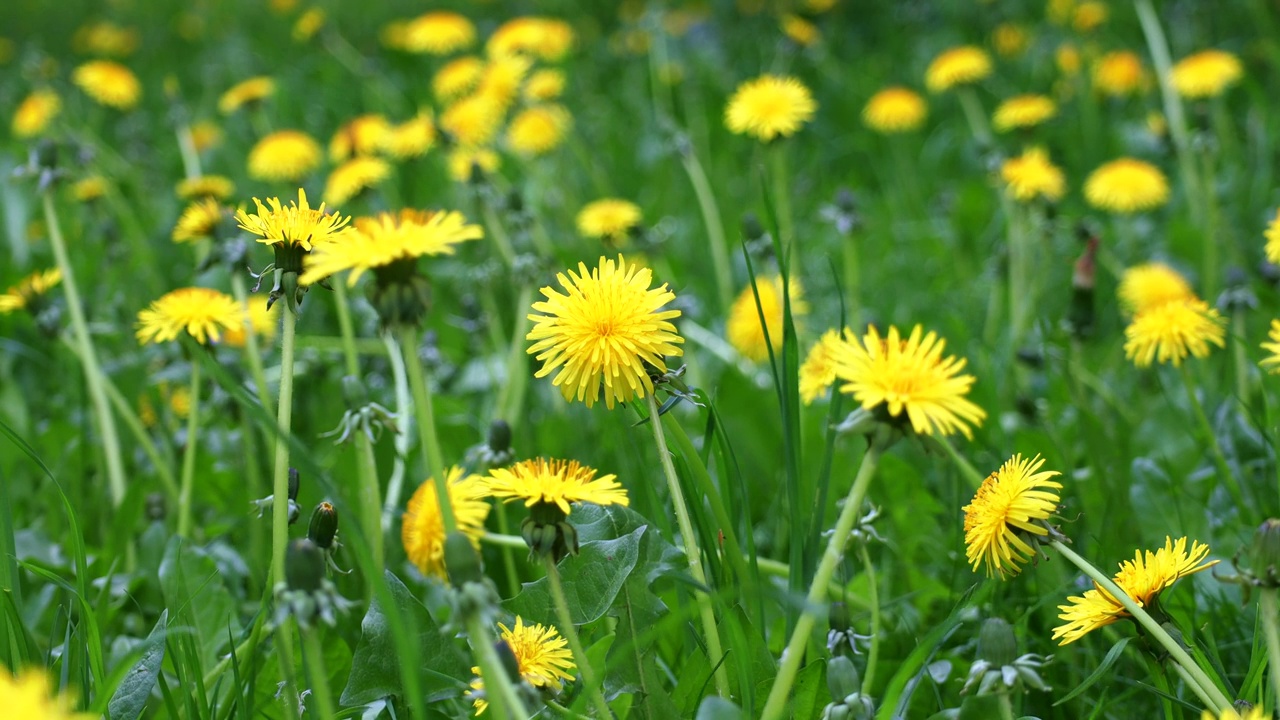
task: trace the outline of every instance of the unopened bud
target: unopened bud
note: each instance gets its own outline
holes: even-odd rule
[[[509,678],[520,678],[519,662],[512,649],[505,639],[499,638],[495,643],[494,647],[502,666]]]
[[[467,536],[456,530],[446,535],[444,552],[445,566],[450,583],[456,587],[460,587],[469,582],[481,582],[483,578],[483,570],[481,557]]]
[[[489,428],[487,444],[491,452],[497,454],[506,452],[510,449],[512,440],[512,429],[506,421],[499,419],[492,422]]]
[[[290,467],[288,471],[288,500],[292,501],[296,501],[298,495],[300,483],[298,468]]]
[[[851,659],[844,656],[835,656],[830,659],[827,665],[827,679],[828,689],[833,701],[838,704],[844,702],[845,698],[860,691],[860,679],[859,674]]]
[[[332,548],[338,531],[339,517],[335,507],[327,501],[319,504],[313,512],[308,529],[308,537],[319,549],[328,550]]]
[[[363,407],[369,404],[369,395],[366,387],[364,383],[358,376],[348,375],[342,378],[342,382],[343,396],[348,408],[354,409]]]
[[[310,592],[319,590],[326,574],[326,559],[321,549],[309,539],[298,539],[289,544],[286,556],[286,579],[289,589]]]
[[[743,215],[742,222],[742,230],[745,238],[750,241],[758,240],[764,236],[765,231],[758,218],[753,212],[748,212]]]
[[[1254,534],[1250,550],[1250,569],[1259,581],[1274,587],[1280,579],[1280,519],[1270,518],[1260,525]]]
[[[1004,619],[994,617],[986,620],[983,624],[979,632],[977,655],[979,659],[985,660],[996,668],[1012,664],[1017,657],[1017,642],[1012,628]]]

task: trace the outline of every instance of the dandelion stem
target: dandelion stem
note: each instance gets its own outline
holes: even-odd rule
[[[1000,716],[1002,720],[1014,720],[1015,716],[1012,705],[1011,699],[1008,692],[998,692],[998,702],[1000,710]]]
[[[521,719],[531,717],[516,692],[511,678],[507,674],[504,666],[498,656],[491,636],[479,613],[472,613],[467,620],[467,626],[474,656],[485,684],[486,697],[496,718],[514,718]]]
[[[1205,296],[1212,301],[1217,296],[1221,273],[1219,255],[1219,245],[1223,242],[1219,236],[1217,200],[1215,196],[1215,185],[1214,158],[1211,150],[1205,149],[1200,152],[1201,167],[1205,181],[1203,187],[1204,226],[1201,230],[1202,240],[1202,280]]]
[[[50,237],[50,242],[61,274],[74,336],[96,418],[105,457],[110,496],[113,507],[119,507],[126,494],[124,467],[114,417],[109,406],[104,386],[103,375],[94,345],[89,333],[80,295],[56,213],[51,189],[43,193],[43,210]]]
[[[582,677],[583,684],[590,694],[593,703],[600,718],[610,718],[612,714],[592,668],[585,650],[578,636],[567,602],[558,568],[551,554],[544,554],[543,559],[550,590],[561,633],[566,638]]]
[[[992,145],[992,136],[979,100],[973,88],[968,86],[962,86],[957,89],[957,94],[963,110],[975,140],[982,149]]]
[[[1188,687],[1195,693],[1202,703],[1208,706],[1213,705],[1213,701],[1198,684],[1193,681],[1186,669],[1176,663],[1172,663],[1173,669]],[[1168,702],[1169,707],[1172,708],[1172,702]]]
[[[1237,400],[1242,406],[1248,407],[1251,395],[1250,368],[1247,356],[1247,347],[1241,331],[1246,327],[1246,316],[1245,309],[1242,304],[1237,304],[1232,311],[1231,326],[1233,330],[1233,353]]]
[[[244,319],[245,355],[255,387],[256,395],[263,408],[269,413],[274,412],[263,366],[257,334],[247,312]],[[231,272],[231,284],[233,295],[239,305],[248,310],[248,294],[242,275],[238,272]]]
[[[785,650],[781,667],[770,692],[761,716],[762,720],[776,720],[785,714],[793,685],[805,653],[805,648],[810,634],[817,621],[818,608],[826,602],[828,585],[840,560],[859,513],[859,509],[876,469],[882,449],[879,440],[873,440],[867,449],[809,589],[804,609],[792,633]]]
[[[794,262],[795,241],[791,205],[791,192],[786,154],[786,144],[782,142],[774,142],[767,150],[769,157],[769,170],[780,233],[779,241],[788,263]]]
[[[286,707],[286,718],[301,718],[300,702],[296,669],[294,665],[294,648],[293,641],[294,619],[290,615],[276,630],[276,645],[275,650],[279,667],[281,672],[283,684],[281,693],[283,702]],[[282,574],[279,583],[285,582]]]
[[[188,179],[200,177],[203,173],[199,156],[195,146],[193,135],[189,124],[185,122],[180,122],[175,130],[176,137],[184,170],[184,176]]]
[[[279,386],[279,400],[277,408],[277,426],[278,432],[275,442],[273,480],[272,529],[273,533],[272,556],[272,576],[276,582],[283,582],[285,577],[285,556],[288,539],[288,517],[289,503],[288,490],[289,446],[288,441],[291,430],[291,421],[296,325],[296,312],[291,306],[282,309],[281,352],[281,362]]]
[[[424,467],[436,481],[434,485],[445,533],[453,532],[456,528],[456,522],[447,487],[442,453],[435,424],[432,395],[420,360],[417,354],[418,336],[414,328],[406,326],[402,331],[402,351],[413,396]]]
[[[870,609],[871,613],[870,628],[870,642],[861,690],[862,694],[869,697],[872,689],[879,656],[882,620],[874,565],[871,560],[867,543],[859,543],[859,553],[867,579]]]
[[[1155,639],[1186,672],[1190,687],[1196,688],[1210,700],[1209,704],[1216,712],[1232,707],[1232,703],[1178,642],[1154,619],[1123,590],[1089,562],[1059,540],[1051,539],[1048,543],[1090,578],[1104,591],[1118,601],[1151,637]]]
[[[515,427],[526,390],[528,371],[521,367],[527,356],[523,342],[529,326],[528,309],[531,305],[534,289],[531,284],[522,284],[517,301],[515,320],[505,368],[506,373],[499,391],[497,404],[497,418],[502,420]]]
[[[1264,587],[1261,592],[1259,608],[1268,651],[1268,660],[1269,674],[1275,699],[1280,697],[1280,628],[1278,628],[1278,616],[1280,612],[1277,601],[1277,589],[1269,587]]]
[[[195,464],[198,448],[201,380],[201,364],[196,358],[191,363],[190,400],[186,437],[178,502],[178,519],[177,534],[182,537],[191,538],[192,508],[191,509]]]
[[[405,460],[412,442],[410,428],[413,422],[412,415],[409,408],[412,402],[403,356],[392,333],[384,332],[382,338],[385,351],[391,368],[396,400],[396,409],[395,420],[398,432],[394,439],[395,455],[391,475],[388,481],[383,505],[382,524],[384,533],[391,528],[394,514],[399,511],[399,503],[405,471]]]
[[[688,509],[667,445],[655,394],[651,392],[647,396],[650,423],[675,512],[691,575],[696,583],[703,586],[707,586],[707,578],[703,568],[701,554],[690,518]],[[723,653],[710,597],[706,593],[694,592],[698,606],[707,646],[708,660],[716,668],[715,679],[718,694],[727,698],[731,696],[727,668],[720,661]]]
[[[1181,365],[1179,369],[1193,412],[1205,438],[1204,439],[1210,446],[1218,472],[1231,495],[1234,502],[1242,514],[1247,507],[1240,483],[1227,461],[1216,434],[1197,395],[1194,383],[1187,365]]]
[[[1009,346],[1012,352],[1017,352],[1021,347],[1030,316],[1030,311],[1034,305],[1034,298],[1030,290],[1030,272],[1028,252],[1026,213],[1007,193],[1002,193],[1002,202],[1007,226],[1008,274],[1010,337]]]
[[[335,714],[322,652],[317,629],[300,629],[302,639],[304,659],[307,667],[310,688],[315,705],[315,716],[322,720],[331,720]]]
[[[975,489],[981,486],[985,478],[968,460],[961,455],[946,437],[933,437],[936,444],[940,446],[965,477]]]
[[[682,164],[694,190],[706,230],[711,253],[718,298],[722,312],[728,312],[733,300],[733,289],[727,242],[722,220],[711,185],[693,147],[689,144],[681,149]]]

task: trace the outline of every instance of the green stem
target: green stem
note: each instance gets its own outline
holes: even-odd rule
[[[879,654],[882,620],[875,570],[866,543],[860,543],[859,552],[868,584],[869,605],[871,613],[870,632],[871,636],[861,690],[862,694],[869,697],[872,690]]]
[[[497,404],[497,418],[503,420],[513,427],[516,425],[525,394],[528,373],[523,367],[527,357],[524,347],[525,336],[529,328],[528,310],[532,302],[534,289],[532,285],[526,284],[521,287],[516,306],[515,321],[507,357],[504,380],[500,389]]]
[[[90,336],[78,288],[58,220],[51,190],[47,190],[42,196],[43,210],[53,252],[61,275],[74,335],[95,415],[105,457],[110,497],[113,507],[119,507],[126,494],[125,472],[116,425],[108,403],[101,368],[94,345]]]
[[[1031,269],[1028,265],[1028,246],[1026,233],[1025,214],[1023,208],[1010,197],[1008,193],[1002,193],[1002,203],[1005,213],[1007,228],[1009,310],[1010,328],[1010,344],[1011,352],[1015,352],[1020,348],[1029,323],[1030,311],[1034,305],[1034,299],[1029,291],[1029,277]]]
[[[1262,589],[1259,608],[1267,646],[1269,674],[1271,680],[1274,698],[1280,698],[1280,631],[1277,618],[1280,613],[1277,602],[1277,592],[1275,588],[1266,587]]]
[[[409,408],[412,402],[403,356],[392,333],[384,332],[382,336],[384,351],[391,367],[396,400],[396,409],[395,420],[398,431],[394,439],[395,455],[391,474],[387,484],[382,516],[382,525],[385,532],[391,528],[394,514],[399,511],[399,503],[406,467],[405,461],[412,443],[411,435],[412,415]]]
[[[1211,151],[1206,149],[1200,153],[1204,180],[1203,193],[1204,225],[1201,229],[1203,244],[1202,273],[1202,284],[1204,288],[1204,296],[1212,302],[1218,293],[1218,284],[1221,276],[1219,256],[1219,246],[1222,240],[1219,236],[1217,200],[1215,196],[1214,159]]]
[[[1214,705],[1213,701],[1204,690],[1189,674],[1182,666],[1176,663],[1172,663],[1171,665],[1176,673],[1193,693],[1195,693],[1202,703],[1207,707]],[[1170,701],[1168,706],[1172,707],[1172,702]]]
[[[315,628],[301,630],[304,657],[310,681],[311,696],[316,707],[314,714],[321,720],[331,720],[335,714],[321,647],[318,637],[318,632]]]
[[[382,512],[381,489],[373,443],[363,431],[356,430],[355,441],[359,455],[357,467],[358,473],[358,494],[360,501],[361,521],[374,563],[373,571],[365,577],[376,578],[382,575],[384,564],[384,547],[381,517]],[[350,314],[346,284],[342,279],[332,284],[335,292],[335,306],[341,332],[346,375],[361,380],[353,326]],[[366,589],[371,595],[372,589],[371,582]]]
[[[201,363],[194,358],[191,364],[190,405],[187,421],[186,445],[184,450],[180,489],[178,500],[178,521],[177,534],[182,537],[191,538],[192,510],[191,506],[194,481],[195,462],[198,448],[201,381]]]
[[[992,144],[992,136],[979,100],[973,88],[967,85],[957,88],[957,94],[975,141],[984,149]]]
[[[231,274],[231,283],[233,295],[239,305],[247,310],[244,322],[245,350],[244,354],[248,364],[258,400],[267,413],[275,412],[273,406],[262,362],[261,352],[257,335],[248,314],[249,303],[247,290],[241,273],[235,270]]]
[[[1247,356],[1248,349],[1244,340],[1246,324],[1245,308],[1238,303],[1233,310],[1230,326],[1233,330],[1233,352],[1237,399],[1242,406],[1247,407],[1250,401],[1251,389],[1250,367]]]
[[[417,416],[420,445],[424,456],[424,467],[436,481],[434,485],[446,534],[456,529],[456,522],[446,483],[445,468],[436,428],[434,416],[432,395],[426,379],[421,360],[417,357],[418,333],[411,327],[406,326],[402,330],[401,345]]]
[[[843,238],[842,247],[845,299],[849,327],[860,331],[861,305],[861,278],[858,242],[860,234],[852,230],[848,235]]]
[[[481,200],[482,213],[485,226],[499,251],[505,265],[509,268],[514,266],[516,254],[512,243],[491,205],[487,200]]]
[[[481,676],[484,681],[486,697],[496,718],[514,718],[521,719],[530,717],[516,691],[511,678],[507,675],[505,667],[498,656],[488,629],[480,617],[479,613],[472,613],[466,622],[474,656],[481,671]]]
[[[1181,365],[1178,370],[1182,379],[1194,414],[1206,441],[1210,446],[1218,472],[1241,513],[1245,511],[1247,507],[1240,483],[1227,461],[1216,434],[1198,398],[1194,384],[1187,365]]]
[[[939,436],[932,436],[936,444],[941,447],[951,460],[975,489],[981,486],[986,478],[964,457],[959,453],[948,438]]]
[[[610,718],[612,714],[602,691],[596,679],[585,650],[578,636],[568,605],[559,571],[551,554],[543,554],[543,560],[557,618],[560,624],[559,629],[567,641],[582,677],[583,684],[590,694],[593,703],[600,718]]]
[[[188,179],[196,178],[202,175],[201,163],[195,145],[193,136],[189,124],[182,122],[177,127],[175,131],[177,139],[184,170],[184,176]]]
[[[799,668],[804,657],[809,635],[818,620],[819,608],[825,604],[829,584],[853,529],[862,502],[878,464],[881,448],[878,440],[873,440],[867,449],[811,584],[808,593],[804,609],[787,644],[782,665],[771,689],[761,716],[762,720],[776,720],[784,715]]]
[[[203,683],[207,692],[212,691],[214,684],[230,666],[234,657],[239,660],[252,656],[258,645],[263,639],[264,633],[268,636],[273,632],[266,624],[267,613],[260,611],[249,636],[234,648],[234,652],[223,657],[213,669],[204,676]]]
[[[784,141],[774,141],[768,150],[772,187],[778,220],[780,237],[779,241],[785,255],[787,263],[795,262],[794,252],[796,247],[795,243],[791,204],[791,192],[786,154],[786,145]]]
[[[286,707],[286,718],[300,718],[298,689],[296,669],[294,665],[293,631],[295,626],[294,620],[291,615],[278,627],[275,635],[277,643],[275,650],[283,682],[282,702]],[[280,583],[285,582],[281,578]]]
[[[291,424],[296,324],[295,309],[286,306],[282,311],[282,326],[281,361],[279,387],[279,400],[277,408],[277,424],[278,434],[275,441],[273,481],[272,532],[272,574],[276,582],[285,582],[285,557],[288,540],[288,500],[289,440]]]
[[[998,695],[999,700],[1000,716],[1002,720],[1014,720],[1014,714],[1011,700],[1008,692],[999,692]]]
[[[693,187],[704,223],[711,252],[714,273],[721,312],[727,313],[733,303],[733,289],[727,242],[722,220],[711,185],[694,149],[690,146],[681,153],[682,164]]]
[[[1186,673],[1192,687],[1196,687],[1212,701],[1208,704],[1216,712],[1232,707],[1231,702],[1178,642],[1171,637],[1168,632],[1124,591],[1089,562],[1075,552],[1060,540],[1051,539],[1048,543],[1122,605],[1129,614],[1139,623],[1149,636],[1157,641]]]

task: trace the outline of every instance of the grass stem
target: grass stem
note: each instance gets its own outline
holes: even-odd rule
[[[186,437],[178,502],[178,519],[177,534],[182,537],[191,538],[192,510],[192,496],[194,481],[195,462],[198,448],[201,382],[201,362],[193,360],[191,364],[190,397],[190,407],[188,412]]]
[[[1264,587],[1261,591],[1259,606],[1268,655],[1268,669],[1273,692],[1273,697],[1280,701],[1280,628],[1278,628],[1280,613],[1280,606],[1277,602],[1277,589],[1270,587]]]
[[[313,715],[321,720],[332,720],[335,716],[334,705],[328,683],[328,679],[319,638],[319,633],[316,628],[300,629],[302,641],[304,658],[308,675],[311,694],[315,707]]]

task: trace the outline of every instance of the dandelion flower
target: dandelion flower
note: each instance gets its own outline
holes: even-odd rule
[[[1106,22],[1109,16],[1109,10],[1105,3],[1091,0],[1086,2],[1082,2],[1075,7],[1072,20],[1073,27],[1078,31],[1084,33],[1091,32]]]
[[[1280,264],[1280,210],[1277,210],[1276,217],[1273,219],[1264,232],[1264,236],[1266,241],[1265,252],[1268,262],[1275,264]]]
[[[1164,303],[1139,312],[1125,330],[1125,354],[1139,368],[1149,367],[1153,361],[1179,366],[1189,354],[1197,358],[1208,357],[1211,344],[1224,347],[1225,321],[1217,311],[1198,298],[1191,297]]]
[[[441,102],[450,102],[469,93],[476,87],[485,68],[485,63],[480,57],[466,56],[452,60],[440,69],[433,78],[432,83],[433,92]]]
[[[997,132],[1005,132],[1017,128],[1028,128],[1036,126],[1055,116],[1057,111],[1055,103],[1045,95],[1027,94],[1005,100],[996,109],[993,116],[993,126]]]
[[[771,345],[774,352],[778,352],[783,342],[784,305],[782,280],[779,275],[768,278],[757,278],[754,293],[751,284],[744,288],[731,307],[726,325],[726,333],[729,343],[745,357],[756,362],[768,361]],[[797,279],[792,277],[787,289],[793,318],[807,314],[808,306],[803,297],[803,288]],[[762,314],[766,324],[761,325]]]
[[[562,20],[537,17],[519,17],[506,22],[493,32],[486,44],[486,51],[492,57],[499,57],[521,54],[532,55],[551,62],[559,61],[573,47],[574,35],[572,28]]]
[[[917,93],[904,87],[889,87],[881,90],[871,97],[863,108],[862,117],[864,124],[868,127],[883,134],[901,133],[917,129],[923,122],[927,114],[927,107],[924,98]]]
[[[441,515],[439,497],[434,478],[429,478],[418,487],[408,502],[402,525],[402,540],[407,557],[424,575],[446,580],[445,553],[446,532]],[[446,484],[450,505],[459,531],[466,535],[474,547],[478,548],[490,507],[484,500],[486,488],[483,478],[477,475],[465,475],[461,468],[454,466],[446,471]]]
[[[138,314],[136,337],[141,344],[158,343],[175,340],[184,330],[200,343],[217,342],[224,331],[242,324],[244,309],[229,296],[215,290],[196,287],[189,287],[176,290],[164,295]]]
[[[1128,51],[1114,51],[1106,54],[1099,59],[1094,66],[1093,73],[1094,86],[1107,95],[1120,98],[1134,93],[1142,84],[1145,73],[1141,59],[1135,53]]]
[[[973,84],[989,76],[992,71],[992,62],[986,52],[976,46],[961,46],[946,50],[933,59],[926,71],[925,82],[930,92],[939,93],[960,85]]]
[[[280,130],[264,137],[255,144],[248,157],[248,171],[251,177],[259,180],[280,182],[297,181],[315,169],[321,161],[322,152],[318,143],[307,134],[296,130]]]
[[[211,236],[217,226],[222,220],[224,215],[223,208],[217,200],[207,197],[190,203],[183,211],[172,232],[172,240],[176,242],[185,242],[197,240]]]
[[[536,458],[516,463],[508,468],[493,468],[486,480],[487,494],[505,501],[522,500],[527,508],[539,503],[554,504],[566,515],[572,514],[570,503],[588,503],[602,506],[615,505],[628,506],[629,501],[626,491],[616,480],[616,476],[612,474],[596,477],[596,470],[573,461]]]
[[[218,102],[218,108],[222,114],[229,115],[241,108],[258,103],[274,95],[276,88],[275,82],[271,77],[263,76],[257,76],[240,82],[222,94]]]
[[[424,14],[410,20],[403,26],[399,40],[401,49],[413,53],[439,55],[445,55],[467,48],[474,44],[476,36],[475,26],[464,16],[450,11],[433,11]]]
[[[490,148],[474,148],[460,147],[453,150],[447,155],[447,160],[450,176],[454,181],[465,182],[470,180],[474,171],[478,169],[483,174],[494,173],[500,166],[500,156]]]
[[[101,198],[106,194],[108,187],[106,179],[100,175],[91,175],[76,182],[73,186],[73,194],[77,201],[83,203],[87,203],[95,201]]]
[[[817,27],[812,23],[797,15],[788,13],[783,16],[780,21],[780,27],[785,36],[801,47],[810,47],[819,41],[821,36]]]
[[[517,153],[528,156],[533,156],[545,154],[560,144],[572,125],[572,118],[568,110],[560,105],[553,104],[528,107],[513,118],[507,130],[507,144]]]
[[[1081,58],[1079,50],[1072,43],[1064,43],[1059,45],[1055,52],[1055,63],[1061,73],[1067,76],[1074,76],[1080,71],[1081,63]]]
[[[521,617],[517,615],[514,629],[499,623],[501,640],[507,644],[515,658],[520,679],[537,688],[561,689],[563,680],[573,680],[571,672],[577,668],[566,641],[554,626],[537,624],[525,625]],[[477,715],[485,714],[489,703],[481,697],[485,686],[478,667],[473,667],[472,672],[477,676],[470,685],[475,696],[474,705]]]
[[[1156,167],[1143,161],[1131,158],[1122,158],[1105,164],[1093,171],[1086,180],[1084,191],[1088,203],[1099,209],[1122,214],[1130,214],[1155,208],[1166,203],[1170,192],[1168,183],[1163,173]]]
[[[394,159],[405,160],[423,155],[434,146],[436,139],[435,125],[429,112],[420,112],[417,116],[405,122],[391,127],[382,138],[382,150]]]
[[[1059,200],[1065,192],[1065,178],[1063,172],[1049,160],[1047,153],[1043,148],[1034,147],[1026,150],[1021,156],[1005,160],[1001,165],[1000,174],[1008,192],[1019,202],[1030,202],[1039,196],[1051,202]]]
[[[445,109],[440,119],[440,127],[451,136],[460,145],[466,147],[477,147],[489,145],[496,135],[504,113],[503,108],[489,96],[477,93],[456,102]]]
[[[1240,711],[1233,707],[1224,709],[1218,714],[1208,710],[1202,711],[1201,720],[1270,720],[1271,715],[1267,713],[1261,705],[1256,705],[1244,711]]]
[[[60,113],[61,103],[59,96],[51,90],[46,88],[33,91],[19,104],[13,115],[11,126],[13,134],[16,138],[28,138],[37,136],[43,133],[54,118]]]
[[[295,42],[305,42],[311,39],[323,26],[327,17],[324,9],[313,7],[307,10],[297,18],[292,29],[292,35]]]
[[[244,321],[235,326],[228,328],[223,337],[223,343],[229,347],[242,348],[246,346],[246,329],[265,340],[270,340],[275,337],[280,321],[279,310],[271,306],[268,298],[261,295],[255,295],[242,304],[243,316]]]
[[[32,273],[7,290],[4,294],[0,294],[0,314],[5,314],[32,307],[39,298],[61,282],[61,271],[57,268],[53,268]]]
[[[478,80],[474,94],[489,99],[503,114],[512,105],[519,96],[521,88],[532,66],[532,59],[519,55],[497,57],[490,60],[485,66]]]
[[[750,135],[766,143],[780,136],[785,137],[792,135],[813,117],[817,106],[808,88],[795,78],[771,75],[764,75],[740,85],[728,103],[725,114],[726,125],[732,133]]]
[[[942,356],[946,343],[931,331],[926,335],[918,324],[906,340],[901,339],[896,327],[890,326],[887,337],[882,337],[874,326],[870,327],[862,342],[852,341],[836,347],[836,377],[845,383],[838,389],[853,396],[863,409],[870,411],[880,406],[896,419],[905,412],[915,433],[949,435],[959,430],[967,439],[972,437],[970,426],[980,424],[986,416],[985,412],[966,397],[975,380],[974,376],[958,374],[965,368],[965,360]]]
[[[1029,47],[1031,38],[1027,30],[1020,25],[1005,22],[997,26],[992,33],[992,43],[998,54],[1004,57],[1012,57],[1022,54]]]
[[[481,226],[468,223],[460,212],[435,212],[406,209],[398,213],[382,213],[375,217],[357,217],[353,227],[333,241],[317,245],[314,252],[305,261],[306,271],[299,280],[304,284],[310,284],[349,269],[348,285],[353,287],[363,273],[406,260],[412,261],[419,257],[454,254],[456,244],[484,237]]]
[[[73,82],[98,103],[122,110],[128,110],[135,106],[141,94],[141,86],[136,76],[126,67],[116,62],[104,60],[93,60],[76,67],[72,75]]]
[[[329,146],[329,157],[334,162],[341,162],[355,155],[371,155],[380,150],[391,127],[390,123],[384,116],[377,114],[364,114],[354,118],[339,129],[331,139]]]
[[[345,231],[350,219],[337,213],[326,214],[324,202],[317,208],[311,208],[303,190],[298,190],[299,199],[285,208],[277,197],[268,198],[266,206],[255,197],[256,212],[251,214],[239,209],[236,214],[237,223],[244,230],[256,236],[259,243],[270,245],[297,245],[308,251],[319,245],[332,241],[336,236]]]
[[[221,141],[222,135],[221,129],[211,121],[205,120],[194,123],[190,128],[192,143],[197,153],[203,152],[215,146]]]
[[[834,328],[826,332],[810,350],[799,370],[799,391],[804,404],[809,405],[820,396],[824,395],[836,380],[835,363],[836,348],[842,343],[846,342],[845,338],[849,333],[848,329],[842,333]]]
[[[1272,374],[1280,374],[1280,320],[1272,319],[1268,336],[1270,342],[1263,342],[1260,347],[1270,354],[1258,364]],[[4,296],[0,296],[0,311],[3,310]]]
[[[378,185],[390,175],[391,167],[386,161],[376,157],[364,156],[355,156],[333,170],[327,178],[323,196],[326,203],[335,204],[342,204],[357,196],[364,191]]]
[[[91,720],[100,716],[89,713],[76,712],[72,710],[73,700],[69,693],[56,695],[50,677],[43,669],[27,668],[15,675],[6,668],[0,670],[0,697],[3,701],[5,711],[10,717],[34,720]]]
[[[1117,291],[1118,298],[1126,313],[1134,314],[1175,301],[1194,299],[1195,295],[1190,285],[1180,273],[1164,263],[1153,262],[1127,268],[1122,274]]]
[[[1237,83],[1243,75],[1243,68],[1239,59],[1233,54],[1218,50],[1206,50],[1182,59],[1170,69],[1170,80],[1175,89],[1183,98],[1198,99],[1220,95],[1226,88]]]
[[[578,399],[590,407],[598,400],[603,387],[606,406],[611,410],[616,402],[625,402],[654,390],[650,372],[666,373],[665,356],[682,356],[681,339],[671,321],[682,313],[678,310],[661,309],[676,298],[666,285],[651,289],[652,271],[629,263],[619,254],[617,262],[601,257],[596,269],[579,262],[578,272],[558,273],[557,279],[564,293],[547,286],[539,290],[546,299],[531,306],[538,313],[527,316],[535,324],[525,338],[534,342],[526,351],[543,364],[534,377],[542,378],[556,372],[553,382],[566,400]]]
[[[582,208],[575,219],[579,233],[584,237],[600,239],[613,246],[618,245],[642,220],[642,210],[635,204],[625,200],[614,198],[605,198],[591,202]]]
[[[526,100],[537,102],[545,102],[559,98],[563,93],[566,82],[563,72],[553,69],[541,69],[530,75],[525,84],[523,94]]]
[[[206,175],[193,178],[184,179],[177,184],[176,191],[179,198],[185,200],[192,200],[204,198],[209,198],[226,201],[235,191],[235,186],[232,180],[224,176],[216,175]]]
[[[980,564],[985,564],[988,578],[999,574],[1002,580],[1018,573],[1021,566],[1035,555],[1035,549],[1023,536],[1028,533],[1042,539],[1050,533],[1043,523],[1055,512],[1060,499],[1056,491],[1063,486],[1052,478],[1061,474],[1055,471],[1038,472],[1045,462],[1038,455],[1029,461],[1016,454],[984,480],[970,504],[966,506],[964,523],[967,560],[976,572]]]
[[[78,53],[116,57],[124,57],[133,53],[137,48],[139,41],[137,29],[122,27],[108,21],[102,21],[81,27],[72,35],[72,46]]]

